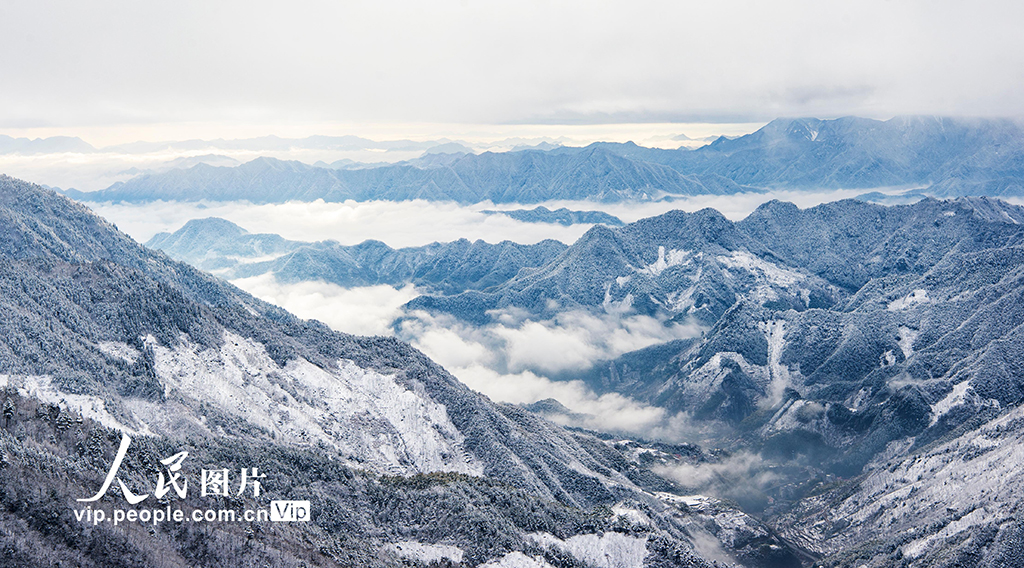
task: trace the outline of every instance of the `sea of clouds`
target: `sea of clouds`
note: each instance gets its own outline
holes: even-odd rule
[[[470,205],[419,200],[397,202],[381,201],[328,203],[322,200],[259,205],[246,202],[157,202],[142,204],[89,203],[90,207],[138,241],[145,242],[157,233],[177,230],[189,220],[208,217],[220,217],[233,222],[254,233],[276,233],[288,239],[304,241],[333,240],[345,245],[353,245],[369,239],[380,240],[395,248],[451,241],[461,238],[480,239],[493,243],[505,240],[528,244],[551,238],[570,245],[592,226],[584,224],[567,226],[551,223],[524,223],[505,216],[483,213],[488,210],[531,209],[541,204],[550,209],[594,210],[609,213],[628,223],[674,210],[695,211],[706,208],[716,209],[731,220],[741,220],[761,204],[774,199],[793,202],[802,208],[862,194],[867,190],[838,190],[823,192],[782,191],[750,193],[722,196],[699,196],[651,202],[607,203],[584,201],[553,201],[536,204],[495,204],[486,202]]]
[[[672,441],[698,441],[701,436],[685,414],[673,414],[615,393],[597,394],[580,381],[561,379],[627,352],[676,339],[695,337],[705,330],[694,324],[669,323],[608,306],[603,311],[567,310],[547,320],[532,319],[514,308],[493,313],[488,325],[475,326],[450,316],[408,310],[402,306],[421,293],[413,285],[398,288],[382,285],[347,289],[327,282],[281,283],[270,274],[232,282],[254,295],[303,317],[317,319],[339,331],[364,335],[395,335],[423,351],[469,386],[497,401],[526,404],[553,397],[573,412],[555,419],[572,425]],[[463,238],[534,243],[549,238],[572,244],[590,225],[565,226],[547,223],[525,223],[500,215],[488,215],[481,211],[498,208],[490,203],[466,205],[422,201],[325,203],[325,201],[261,205],[245,203],[206,203],[94,204],[92,208],[139,241],[144,242],[158,232],[176,230],[191,218],[223,217],[253,232],[276,233],[290,239],[308,241],[331,239],[349,245],[376,238],[395,248]],[[629,222],[677,209],[695,211],[709,206],[737,221],[769,199],[784,199],[805,207],[861,193],[852,191],[751,193],[729,196],[705,196],[662,202],[615,204],[583,202],[548,202],[546,207],[604,211]]]

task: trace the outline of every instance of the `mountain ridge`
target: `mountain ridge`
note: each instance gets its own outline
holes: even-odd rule
[[[138,439],[143,458],[185,442],[199,455],[255,460],[264,468],[300,469],[285,482],[286,498],[317,498],[315,523],[292,529],[270,549],[288,544],[292,555],[306,543],[321,543],[298,553],[317,565],[337,565],[347,555],[366,555],[368,565],[401,565],[392,551],[405,537],[460,547],[478,564],[528,552],[561,564],[556,555],[580,556],[561,539],[602,539],[596,530],[648,556],[654,565],[709,566],[699,555],[711,551],[755,567],[793,558],[793,551],[758,522],[723,503],[742,542],[719,542],[707,527],[717,526],[714,514],[691,511],[654,494],[673,487],[610,444],[580,432],[570,432],[518,407],[496,404],[473,392],[417,350],[393,338],[352,336],[334,332],[318,322],[300,320],[217,279],[142,247],[79,204],[37,186],[1,176],[0,191],[0,378],[5,400],[4,428],[0,432],[0,468],[6,469],[0,498],[6,506],[0,520],[5,553],[25,567],[78,547],[97,552],[86,565],[127,565],[147,548],[130,534],[104,528],[84,532],[60,503],[101,479],[120,430]],[[207,561],[230,557],[233,528],[215,527],[199,538],[189,531],[158,526],[147,534],[177,553],[164,555],[164,562],[185,566],[204,542]],[[612,506],[636,509],[644,528],[632,529],[601,511]],[[248,538],[263,542],[270,528],[256,523]],[[556,511],[563,507],[587,522],[575,523]],[[454,524],[424,517],[429,514],[460,520]],[[48,497],[17,497],[27,489]],[[484,501],[514,505],[483,508]],[[535,513],[555,514],[538,523]],[[257,547],[238,556],[262,555]]]
[[[884,121],[853,117],[825,120],[812,118],[776,119],[753,133],[734,138],[722,138],[694,150],[645,148],[632,143],[594,143],[587,146],[477,154],[438,154],[434,158],[395,164],[335,169],[260,158],[232,169],[217,170],[197,165],[192,169],[140,176],[96,192],[68,192],[69,196],[86,201],[143,202],[156,200],[215,201],[247,200],[256,203],[275,203],[290,200],[360,201],[425,199],[469,203],[537,203],[553,200],[589,200],[611,202],[627,200],[655,200],[673,196],[722,195],[779,189],[814,190],[896,188],[921,190],[942,198],[968,195],[1019,196],[1024,178],[1024,128],[1014,120],[903,116]]]

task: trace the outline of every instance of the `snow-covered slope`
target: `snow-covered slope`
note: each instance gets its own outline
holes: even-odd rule
[[[1009,566],[1007,559],[1020,560],[1021,503],[1020,490],[1024,483],[1024,408],[1017,407],[988,422],[949,441],[889,460],[881,459],[872,463],[865,474],[852,483],[804,500],[801,505],[778,521],[786,536],[813,550],[828,554],[859,548],[864,550],[864,566],[887,566],[901,558],[920,566],[943,565],[953,559],[969,559],[973,566]],[[895,441],[893,450],[913,444],[912,440]]]
[[[78,494],[98,476],[117,434],[85,422],[89,418],[138,437],[133,452],[153,452],[187,443],[193,452],[234,460],[248,459],[295,471],[277,482],[286,490],[319,495],[316,524],[288,532],[289,543],[305,542],[312,558],[354,558],[373,550],[359,565],[395,565],[401,561],[395,542],[419,542],[422,554],[463,549],[474,564],[518,559],[530,549],[549,559],[576,551],[574,537],[592,535],[634,564],[641,551],[618,534],[642,530],[646,563],[706,566],[684,526],[693,516],[681,507],[663,504],[643,488],[670,486],[597,437],[565,429],[519,407],[496,404],[468,388],[408,344],[387,337],[358,337],[334,332],[318,322],[300,320],[210,276],[138,245],[83,207],[37,186],[0,176],[0,388],[5,389],[4,429],[0,434],[0,468],[14,467],[19,477],[4,478],[0,500],[16,499],[23,487],[38,495]],[[0,515],[0,540],[20,558],[37,558],[40,551],[25,539],[49,542],[51,532],[23,520],[38,514],[23,499]],[[78,531],[68,510],[45,517],[62,520],[77,542],[106,554],[120,533]],[[624,500],[649,506],[649,523],[635,529],[605,511]],[[166,564],[184,566],[195,542],[180,532],[167,536]],[[539,531],[555,535],[570,548],[542,547],[525,535]],[[730,558],[758,558],[739,548],[726,551]],[[249,538],[266,540],[259,526]],[[227,542],[245,541],[247,537],[223,536]],[[89,566],[114,565],[90,560]]]

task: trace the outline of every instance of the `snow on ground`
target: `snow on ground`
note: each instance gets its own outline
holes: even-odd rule
[[[0,387],[16,387],[21,396],[36,399],[43,403],[54,404],[66,409],[76,412],[109,428],[125,431],[131,434],[152,434],[144,424],[138,429],[130,427],[117,419],[107,411],[103,400],[95,396],[65,393],[52,384],[51,378],[47,376],[15,376],[5,375],[0,377]]]
[[[392,377],[361,368],[350,362],[339,360],[337,368],[325,370],[301,358],[279,367],[268,355],[262,344],[225,331],[222,346],[216,349],[203,349],[184,338],[173,348],[162,346],[151,336],[146,338],[147,345],[153,350],[156,372],[169,398],[213,404],[220,410],[273,433],[278,440],[301,444],[326,443],[365,466],[392,473],[454,471],[475,475],[482,474],[482,467],[464,448],[464,438],[449,419],[445,407],[432,401],[425,394],[413,392],[398,384]]]
[[[654,494],[659,499],[672,503],[683,503],[690,507],[698,507],[710,504],[714,501],[711,497],[697,494],[698,495],[691,495],[681,496],[665,492],[658,492]]]
[[[931,406],[932,414],[930,425],[934,425],[942,416],[958,405],[964,402],[970,388],[970,380],[965,380],[953,386],[951,392],[938,402]]]
[[[829,505],[821,515],[805,520],[796,532],[830,550],[838,550],[848,543],[875,538],[879,535],[908,533],[915,538],[903,547],[904,556],[915,557],[924,555],[950,537],[954,537],[968,529],[983,524],[997,525],[1021,515],[1019,492],[1024,483],[1024,423],[1024,407],[1018,407],[977,429],[928,451],[880,464],[859,483],[855,492],[836,505]],[[829,529],[840,522],[847,527],[836,534]]]
[[[461,563],[464,553],[459,547],[449,545],[422,543],[411,541],[404,541],[390,544],[384,547],[401,558],[427,564],[449,560],[455,563]]]
[[[735,251],[727,256],[723,255],[716,257],[718,261],[728,268],[735,270],[743,270],[753,274],[771,285],[787,288],[805,280],[806,276],[799,272],[787,269],[765,261],[745,251]]]
[[[552,566],[540,557],[531,557],[515,550],[499,559],[493,560],[482,565],[481,568],[552,568]]]
[[[685,396],[688,400],[701,401],[705,400],[719,389],[722,381],[730,371],[722,366],[724,360],[734,361],[743,372],[752,377],[759,386],[764,387],[769,383],[769,373],[766,367],[750,364],[741,354],[734,352],[719,352],[714,355],[703,365],[692,372],[682,386]]]
[[[913,345],[917,338],[920,334],[920,330],[914,330],[906,326],[900,326],[898,329],[898,344],[903,354],[905,359],[909,359],[914,352]]]
[[[806,275],[763,260],[745,251],[736,251],[728,255],[722,255],[715,257],[726,269],[734,272],[747,273],[753,276],[756,283],[749,296],[755,301],[760,303],[778,299],[778,289],[793,289],[797,284],[806,280]],[[810,298],[810,291],[805,289],[799,289],[795,291],[809,304]]]
[[[103,353],[115,358],[122,360],[130,364],[134,364],[141,354],[138,350],[124,343],[116,342],[100,342],[96,345]]]
[[[769,382],[766,390],[767,398],[764,402],[766,407],[771,407],[781,402],[785,389],[792,384],[789,368],[781,363],[781,358],[785,345],[785,321],[778,320],[759,324],[765,334],[768,347],[768,360]]]
[[[889,303],[887,307],[887,311],[898,311],[910,308],[918,304],[923,304],[931,302],[926,289],[916,289],[906,296],[895,300]]]
[[[654,524],[647,515],[638,509],[620,501],[612,507],[612,512],[616,515],[623,518],[636,525],[643,525],[654,526]]]
[[[564,550],[580,561],[598,568],[639,568],[643,566],[643,561],[647,554],[647,537],[635,537],[613,532],[607,532],[601,535],[592,534],[572,536],[564,541],[548,533],[528,533],[527,538],[544,547]]]
[[[637,270],[637,272],[654,277],[658,276],[665,270],[671,267],[679,265],[687,264],[691,255],[691,251],[672,249],[667,252],[664,246],[659,246],[658,251],[658,257],[656,261],[648,265]]]

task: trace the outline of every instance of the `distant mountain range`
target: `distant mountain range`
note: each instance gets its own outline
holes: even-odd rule
[[[720,139],[709,145],[690,152],[656,150],[635,148],[619,153],[666,165],[685,173],[722,175],[739,184],[769,188],[821,189],[917,186],[930,187],[936,196],[978,195],[1012,195],[1020,193],[1024,176],[1024,130],[1019,122],[1009,120],[926,117],[899,117],[885,121],[849,117],[832,120],[804,119],[777,119],[752,134],[732,139]]]
[[[227,279],[243,278],[272,273],[279,282],[325,281],[346,287],[386,284],[396,286],[411,284],[443,294],[454,294],[468,290],[479,290],[502,284],[515,277],[521,270],[542,266],[567,248],[564,244],[549,239],[533,245],[522,245],[507,241],[492,245],[482,241],[471,242],[466,239],[395,250],[379,241],[368,241],[352,246],[344,246],[332,241],[310,243],[286,240],[275,234],[253,234],[224,219],[210,218],[190,221],[176,232],[157,234],[145,245]]]
[[[0,154],[10,154],[17,153],[26,155],[69,152],[86,153],[97,151],[94,147],[77,137],[54,136],[56,137],[30,139],[26,138],[14,138],[0,134]]]
[[[432,167],[402,164],[356,169],[322,168],[268,158],[260,158],[234,168],[216,167],[201,164],[188,169],[138,177],[97,192],[86,193],[70,191],[66,195],[82,200],[101,201],[145,202],[159,199],[185,201],[205,199],[215,201],[247,200],[254,203],[277,203],[291,200],[310,201],[321,199],[330,202],[380,200],[398,201],[415,199],[476,203],[488,200],[495,203],[534,203],[553,199],[614,201],[655,199],[668,195],[724,194],[742,191],[737,185],[722,177],[685,175],[667,166],[626,158],[603,147],[595,146],[569,152],[529,150],[475,155],[441,154]]]
[[[507,216],[514,219],[525,222],[532,222],[555,223],[567,226],[575,224],[601,224],[609,226],[621,226],[625,224],[617,217],[600,211],[575,211],[563,207],[556,210],[551,210],[542,206],[533,209],[491,210],[482,211],[483,213]]]
[[[880,121],[850,117],[832,120],[807,119],[777,119],[752,134],[732,139],[723,137],[697,150],[645,148],[634,144],[596,143],[584,148],[562,147],[482,154],[454,153],[429,154],[412,162],[359,167],[347,163],[321,167],[263,158],[235,167],[212,167],[203,163],[188,169],[140,176],[96,192],[67,192],[76,199],[95,201],[144,202],[153,200],[212,201],[247,200],[256,203],[315,200],[344,201],[428,199],[473,203],[489,200],[495,203],[535,203],[552,200],[652,200],[675,196],[718,195],[770,189],[917,188],[939,197],[972,195],[1003,196],[1024,195],[1024,131],[1019,123],[1010,120],[903,117]]]
[[[0,135],[0,154],[12,153],[31,154],[62,152],[90,153],[107,152],[138,154],[172,150],[181,151],[201,151],[213,148],[223,150],[280,151],[299,148],[304,149],[329,150],[425,151],[440,146],[443,150],[446,144],[452,144],[449,140],[427,141],[397,140],[380,142],[356,136],[312,136],[304,138],[284,138],[273,135],[246,139],[227,139],[148,142],[142,141],[115,145],[98,148],[76,137],[57,136],[37,139],[17,138]],[[460,146],[448,146],[450,150]]]

